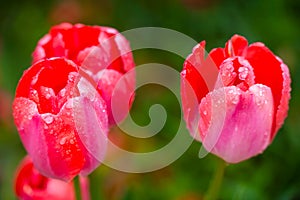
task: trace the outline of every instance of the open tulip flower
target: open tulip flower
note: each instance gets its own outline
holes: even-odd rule
[[[107,105],[109,125],[113,125],[125,118],[131,105],[135,86],[135,82],[134,63],[130,46],[127,40],[116,30],[110,27],[92,26],[88,26],[81,24],[77,24],[73,25],[68,23],[62,23],[51,28],[50,32],[41,38],[33,54],[33,63],[43,58],[60,57],[64,57],[73,61],[83,70],[91,76],[97,84],[97,89],[105,101]],[[113,97],[124,100],[113,105],[111,104]],[[118,112],[113,112],[112,106],[115,106]]]
[[[14,187],[16,195],[20,200],[50,200],[48,199],[55,200],[75,200],[75,192],[73,182],[68,183],[60,180],[53,179],[46,177],[39,173],[39,172],[34,166],[30,158],[27,155],[21,162],[16,174]]]
[[[36,168],[44,175],[50,177],[68,181],[78,174],[86,175],[93,171],[100,163],[105,152],[106,144],[106,137],[108,130],[108,122],[105,102],[91,83],[88,76],[79,71],[77,65],[70,60],[63,58],[51,58],[38,61],[25,71],[17,86],[15,99],[13,103],[13,113],[15,121],[20,137]]]
[[[184,64],[184,68],[182,72],[181,90],[184,115],[188,128],[195,138],[201,141],[205,149],[220,157],[229,163],[237,163],[263,152],[271,142],[282,125],[287,115],[289,99],[290,99],[290,78],[289,71],[286,65],[263,44],[259,42],[248,45],[247,41],[243,36],[235,35],[226,43],[225,48],[214,48],[205,58],[205,42],[203,41],[194,48],[192,53],[187,58]]]

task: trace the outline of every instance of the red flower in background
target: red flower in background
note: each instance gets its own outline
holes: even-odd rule
[[[16,125],[20,135],[21,139],[35,166],[43,175],[64,180],[70,180],[79,173],[84,175],[88,174],[98,166],[105,152],[106,136],[108,129],[107,115],[105,103],[93,85],[86,79],[84,74],[79,72],[77,65],[71,61],[63,58],[54,58],[42,60],[37,62],[25,71],[17,86],[15,99],[13,103],[13,113]]]
[[[110,27],[88,26],[81,24],[72,25],[68,23],[63,23],[52,27],[49,33],[44,36],[39,42],[33,54],[33,63],[43,58],[60,57],[64,57],[73,61],[83,70],[91,76],[97,84],[97,88],[99,92],[104,99],[107,105],[109,125],[113,125],[125,118],[131,105],[134,92],[135,82],[135,75],[133,70],[125,76],[124,75],[135,67],[130,47],[128,41],[116,30]],[[118,112],[113,112],[111,101],[112,97],[129,101],[120,101],[117,103],[122,105],[116,105]]]
[[[54,179],[48,178],[40,174],[39,172],[34,166],[30,158],[27,155],[20,164],[16,174],[14,189],[17,196],[20,200],[50,200],[48,199],[55,200],[75,200],[75,192],[73,182],[69,182],[69,183],[62,181]]]
[[[235,34],[226,44],[225,48],[218,48],[214,49],[209,53],[207,58],[204,57],[205,51],[205,42],[202,42],[194,48],[192,54],[186,59],[182,73],[182,78],[181,89],[184,115],[188,125],[188,129],[193,133],[195,122],[200,135],[194,136],[202,141],[205,148],[230,163],[236,163],[261,153],[270,144],[286,118],[290,96],[290,78],[289,71],[286,65],[267,48],[264,44],[257,42],[248,46],[247,40],[243,37]],[[209,78],[202,76],[209,74]],[[207,83],[211,81],[214,83]]]

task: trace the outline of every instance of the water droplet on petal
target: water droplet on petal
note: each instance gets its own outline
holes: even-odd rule
[[[60,92],[61,97],[64,97],[66,93],[66,89],[64,87]]]
[[[73,139],[70,139],[70,144],[74,144],[75,143]]]
[[[68,79],[70,82],[74,82],[76,74],[75,76],[74,72],[72,72],[68,75]]]
[[[48,99],[50,99],[51,95],[50,94],[46,94],[45,98]]]
[[[66,137],[64,137],[60,140],[59,144],[60,142],[60,145],[64,145],[66,142]]]
[[[204,115],[207,115],[207,111],[205,109],[203,112]]]
[[[52,116],[51,115],[47,115],[43,117],[44,120],[46,124],[51,124],[53,121],[54,120]]]
[[[245,80],[247,78],[249,71],[250,70],[246,67],[243,66],[238,69],[239,75],[239,79],[241,80]]]

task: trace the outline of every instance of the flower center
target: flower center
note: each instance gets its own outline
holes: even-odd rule
[[[76,84],[78,80],[79,75],[76,68],[71,64],[67,63],[60,59],[61,60],[54,60],[42,62],[38,64],[40,68],[38,72],[31,77],[30,87],[29,92],[29,99],[33,100],[37,105],[40,114],[44,113],[48,113],[57,114],[68,99],[78,95]]]
[[[256,82],[254,82],[255,77],[254,74],[253,69],[249,62],[242,57],[231,57],[227,59],[223,61],[223,62],[220,66],[219,72],[222,80],[223,86],[232,86],[232,85],[236,86],[245,91],[252,85]]]

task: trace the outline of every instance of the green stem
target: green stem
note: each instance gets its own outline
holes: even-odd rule
[[[79,178],[80,177],[76,176],[73,181],[74,182],[75,194],[76,200],[80,200],[81,198],[80,191],[80,187]]]
[[[74,178],[75,191],[76,199],[77,200],[90,200],[89,182],[89,181],[88,177],[82,176],[80,175]]]
[[[91,199],[90,196],[89,178],[87,176],[83,176],[79,175],[79,181],[81,193],[81,199],[84,200],[89,200]]]
[[[223,159],[218,159],[218,165],[215,174],[214,178],[211,180],[209,188],[205,197],[205,200],[216,200],[218,196],[219,191],[221,186],[224,174],[226,165],[225,161],[221,160]]]

